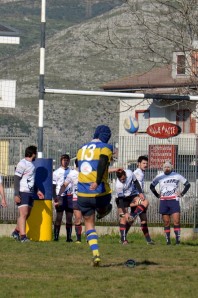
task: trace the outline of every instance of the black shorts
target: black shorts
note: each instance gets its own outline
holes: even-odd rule
[[[129,205],[133,202],[134,198],[138,197],[138,195],[131,195],[133,196],[124,197],[120,197],[116,198],[116,204],[118,208],[124,208],[122,207],[127,208],[131,206]]]
[[[103,208],[104,208],[110,204],[111,198],[111,194],[108,194],[108,195],[96,197],[78,197],[78,206],[80,210],[84,216],[89,216],[95,213],[96,209]]]
[[[56,211],[59,212],[64,212],[62,211],[69,212],[73,212],[73,205],[72,194],[71,196],[67,195],[69,196],[60,196],[58,200],[59,202],[59,206],[55,207]]]
[[[27,206],[32,208],[33,206],[34,201],[33,194],[33,193],[20,192],[19,194],[21,199],[21,202],[19,203],[17,203],[18,208],[20,208],[22,206]]]
[[[73,198],[73,210],[80,210],[78,204],[78,198]]]

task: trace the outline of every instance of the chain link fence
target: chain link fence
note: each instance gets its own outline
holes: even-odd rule
[[[162,224],[161,217],[158,212],[159,204],[159,200],[150,192],[150,184],[153,179],[161,170],[157,164],[165,159],[172,158],[175,166],[175,170],[188,179],[191,184],[191,188],[185,196],[181,198],[181,222],[184,226],[198,228],[198,210],[197,187],[197,179],[198,175],[197,166],[197,151],[198,138],[185,138],[157,139],[141,135],[129,137],[113,137],[114,154],[112,166],[129,168],[133,171],[136,167],[136,161],[139,155],[144,155],[148,156],[150,160],[148,169],[145,174],[145,194],[150,203],[148,210],[148,220],[150,225],[158,226]],[[25,148],[30,145],[38,144],[36,138],[25,136],[13,136],[7,137],[0,136],[0,174],[2,175],[5,192],[8,203],[8,208],[0,208],[0,222],[16,222],[18,211],[14,203],[14,191],[13,187],[14,177],[14,172],[17,162],[24,157]],[[53,158],[53,168],[55,169],[60,166],[60,155],[67,152],[71,158],[71,166],[73,166],[77,150],[81,144],[74,143],[60,142],[53,140],[54,137],[44,136],[44,143],[43,158]],[[117,209],[115,203],[115,174],[111,174],[109,178],[112,190],[112,199],[113,209],[110,215],[100,221],[101,224],[115,225],[118,221]],[[174,148],[173,152],[168,152],[167,148]],[[140,223],[137,221],[136,226]]]

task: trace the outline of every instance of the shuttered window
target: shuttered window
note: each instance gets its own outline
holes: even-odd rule
[[[196,125],[196,120],[193,118],[191,118],[191,111],[186,109],[187,110],[178,110],[176,113],[176,121],[177,125],[181,127],[182,133],[195,133]]]
[[[186,59],[185,55],[177,55],[177,75],[185,74],[186,68]]]
[[[193,51],[191,56],[192,62],[192,71],[193,75],[197,75],[198,73],[198,51]]]

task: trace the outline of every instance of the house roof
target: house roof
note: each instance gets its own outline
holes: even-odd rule
[[[19,31],[11,27],[6,25],[0,24],[0,36],[14,36],[16,37],[20,36],[20,35]]]
[[[148,89],[146,90],[152,89],[167,88],[190,87],[195,87],[196,85],[190,77],[182,76],[181,75],[177,78],[174,79],[172,76],[172,65],[164,65],[166,66],[151,69],[150,71],[142,73],[142,74],[131,76],[129,76],[113,81],[107,83],[102,86],[104,90],[117,90],[115,91],[122,90],[128,91],[135,90],[133,91],[144,89]]]

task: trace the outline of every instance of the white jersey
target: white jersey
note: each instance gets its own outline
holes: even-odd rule
[[[70,168],[64,169],[63,167],[59,167],[58,169],[53,172],[53,184],[56,185],[56,195],[59,195],[60,190],[62,185],[63,185],[66,178],[70,171]]]
[[[188,180],[181,175],[175,172],[171,172],[170,174],[166,175],[163,173],[160,174],[155,177],[151,184],[155,187],[155,186],[159,184],[160,192],[160,197],[170,197],[175,195],[178,190],[179,185],[180,181],[184,185],[187,181]]]
[[[65,182],[68,183],[69,183],[68,188],[72,189],[71,190],[72,196],[73,194],[73,199],[76,198],[77,198],[77,192],[78,178],[79,172],[75,169],[74,169],[70,171],[66,178]]]
[[[144,192],[144,174],[145,172],[139,168],[137,168],[133,173],[136,177],[140,185],[143,192]],[[134,193],[135,194],[139,194],[139,192],[136,188],[135,186]]]
[[[1,185],[3,181],[2,180],[2,176],[0,176],[0,183]]]
[[[134,181],[138,180],[131,170],[127,169],[126,171],[125,169],[126,175],[126,181],[124,183],[120,182],[118,178],[117,177],[116,183],[116,187],[115,185],[116,191],[117,198],[118,197],[127,197],[133,194],[135,186],[134,185]]]
[[[35,168],[34,164],[30,161],[29,161],[24,158],[17,164],[15,172],[15,175],[21,177],[19,191],[21,192],[25,192],[30,193],[34,192],[35,174]]]

